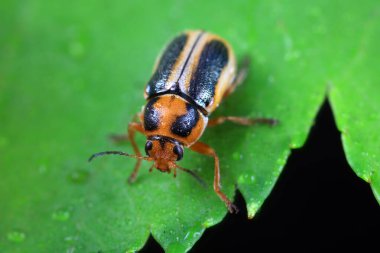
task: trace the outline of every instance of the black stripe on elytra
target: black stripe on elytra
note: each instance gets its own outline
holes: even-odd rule
[[[217,83],[221,73],[223,69],[228,62],[228,49],[222,41],[216,40],[212,40],[205,45],[200,57],[199,62],[197,68],[190,81],[189,95],[193,98],[196,103],[206,108],[213,100],[215,93],[215,87]]]
[[[184,64],[180,74],[176,82],[178,86],[178,83],[184,72],[188,64],[190,58],[194,50],[200,39],[204,33],[203,30],[197,37],[187,57]]]
[[[155,98],[150,99],[147,104],[144,111],[144,129],[147,131],[152,131],[157,129],[159,125],[159,111],[154,108],[154,104],[159,100],[159,97],[155,97]]]
[[[188,38],[188,34],[182,34],[175,38],[167,47],[161,57],[157,66],[156,70],[152,76],[146,87],[146,93],[150,96],[154,94],[163,90],[168,79],[173,69],[173,67],[176,62],[186,43]]]
[[[183,115],[180,116],[176,118],[175,122],[172,124],[171,128],[171,132],[176,135],[183,137],[186,137],[190,135],[192,130],[197,124],[199,120],[199,115],[197,109],[192,105],[187,103],[186,106],[187,112]]]

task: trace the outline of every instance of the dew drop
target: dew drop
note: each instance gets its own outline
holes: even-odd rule
[[[264,185],[267,186],[272,186],[273,183],[271,183],[273,182],[268,180],[264,182]]]
[[[242,184],[245,183],[246,183],[247,179],[248,179],[248,175],[246,174],[242,175],[240,175],[238,179],[238,182]]]
[[[68,177],[70,181],[74,183],[81,184],[86,183],[84,182],[88,181],[90,175],[88,171],[78,169],[78,170],[73,171]]]
[[[69,219],[71,215],[69,211],[65,210],[58,210],[54,212],[53,213],[51,217],[53,220],[60,221],[67,221]]]
[[[196,232],[193,234],[193,238],[199,238],[201,234],[200,232]]]
[[[369,153],[367,152],[361,152],[362,156],[369,157]]]
[[[18,243],[23,242],[26,238],[26,237],[25,233],[24,233],[20,231],[12,231],[7,234],[7,239],[12,242]]]
[[[73,242],[78,240],[78,237],[76,236],[66,236],[64,239],[64,241],[69,242]]]

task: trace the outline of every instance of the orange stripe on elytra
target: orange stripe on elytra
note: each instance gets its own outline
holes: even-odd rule
[[[188,38],[185,46],[178,58],[168,79],[168,83],[174,85],[178,80],[180,76],[183,71],[184,66],[185,68],[185,63],[193,47],[196,42],[198,35],[202,32],[198,31],[192,31],[184,33],[187,34]]]

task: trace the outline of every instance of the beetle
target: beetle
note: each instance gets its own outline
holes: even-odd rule
[[[151,77],[146,86],[144,96],[147,102],[141,112],[136,115],[135,120],[128,125],[128,134],[114,137],[115,140],[129,140],[134,150],[134,155],[119,151],[108,151],[97,153],[91,156],[89,161],[98,156],[114,154],[137,158],[137,162],[128,180],[130,183],[135,182],[142,160],[153,161],[150,171],[155,168],[162,172],[173,173],[175,178],[177,169],[187,172],[200,180],[195,173],[188,169],[180,167],[176,162],[183,159],[184,147],[188,148],[203,155],[214,157],[214,191],[225,204],[231,213],[239,211],[236,207],[221,190],[219,158],[216,152],[211,146],[199,141],[207,126],[215,126],[227,121],[233,122],[242,125],[252,125],[258,123],[273,125],[277,123],[276,119],[264,118],[249,118],[230,116],[209,119],[210,114],[218,107],[222,100],[232,93],[235,89],[246,77],[250,61],[246,61],[238,72],[234,53],[228,42],[216,35],[203,31],[184,31],[172,40],[166,47],[161,55],[157,60]],[[147,138],[145,145],[146,156],[142,156],[135,140],[135,132],[143,133]]]

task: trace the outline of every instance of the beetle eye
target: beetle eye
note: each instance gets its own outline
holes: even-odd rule
[[[177,155],[177,161],[181,160],[183,157],[183,148],[181,146],[177,145],[175,145],[173,149],[173,153]]]
[[[152,150],[153,146],[153,145],[152,141],[147,141],[145,147],[145,151],[147,156],[149,156],[149,151]]]

